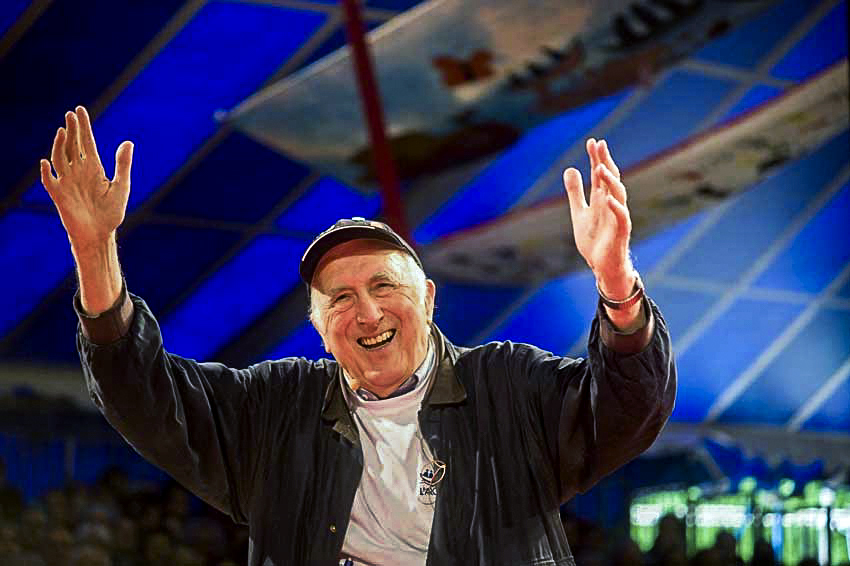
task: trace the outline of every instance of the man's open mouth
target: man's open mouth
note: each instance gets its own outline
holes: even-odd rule
[[[375,337],[369,338],[357,338],[357,343],[367,350],[371,350],[379,348],[391,342],[396,334],[396,329],[391,329]]]

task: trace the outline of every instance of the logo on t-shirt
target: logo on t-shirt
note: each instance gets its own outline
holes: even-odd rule
[[[425,465],[419,476],[419,482],[418,497],[419,501],[427,505],[434,505],[437,493],[437,485],[444,479],[446,468],[446,464],[439,460],[433,460]]]

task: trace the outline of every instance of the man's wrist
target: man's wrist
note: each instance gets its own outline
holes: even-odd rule
[[[103,254],[104,250],[108,250],[117,239],[115,230],[101,237],[93,238],[76,238],[68,234],[68,238],[74,258],[79,258],[87,256],[99,256]]]
[[[625,311],[637,303],[643,298],[644,292],[644,287],[640,276],[635,272],[634,274],[632,287],[629,295],[621,299],[615,299],[608,296],[602,289],[597,281],[597,289],[600,299],[605,306],[616,311]]]
[[[601,272],[594,271],[594,274],[598,291],[605,297],[614,301],[619,301],[627,298],[632,294],[638,274],[629,260],[625,265],[615,271]]]
[[[633,267],[630,261],[622,269],[613,274],[597,275],[596,281],[600,304],[603,308],[607,317],[618,331],[628,331],[640,326],[644,319],[641,306],[644,296],[643,284],[637,271]]]

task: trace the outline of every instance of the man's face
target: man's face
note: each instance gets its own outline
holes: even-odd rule
[[[312,289],[314,309],[312,319],[324,342],[326,348],[358,384],[382,397],[389,395],[414,372],[424,359],[427,349],[434,304],[435,286],[429,279],[422,285],[420,271],[410,256],[377,240],[353,240],[332,248],[321,260],[314,276]]]

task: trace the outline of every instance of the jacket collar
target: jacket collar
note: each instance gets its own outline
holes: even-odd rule
[[[457,348],[447,340],[434,323],[432,329],[437,358],[437,366],[433,384],[430,390],[426,395],[423,405],[445,405],[463,402],[467,396],[465,389],[459,380],[455,372],[454,367],[457,357]],[[354,423],[343,394],[340,383],[341,366],[334,364],[330,381],[326,389],[322,413],[322,418],[329,422],[334,422],[334,430],[355,444],[360,444]]]
[[[466,390],[455,373],[455,363],[457,359],[457,348],[447,340],[434,323],[432,327],[432,335],[434,339],[438,364],[431,389],[427,394],[423,402],[424,405],[443,405],[461,403],[467,398]]]

